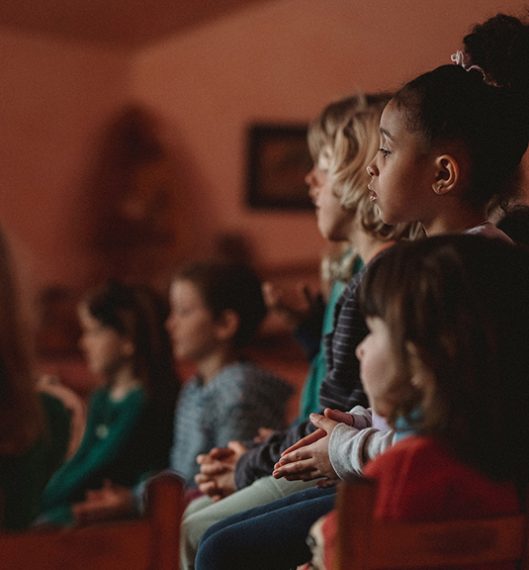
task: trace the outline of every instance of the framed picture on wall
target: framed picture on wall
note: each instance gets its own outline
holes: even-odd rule
[[[259,123],[250,125],[248,129],[247,188],[247,203],[250,207],[260,209],[280,209],[301,210],[313,208],[304,179],[307,173],[312,167],[312,161],[307,144],[307,126],[298,124],[277,124]]]

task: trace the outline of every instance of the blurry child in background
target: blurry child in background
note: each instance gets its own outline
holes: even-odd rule
[[[0,493],[2,497],[2,516],[0,520],[0,528],[10,530],[22,530],[27,527],[38,513],[41,494],[48,479],[64,459],[69,439],[69,416],[61,402],[48,394],[36,392],[31,370],[29,352],[19,313],[18,295],[15,285],[10,253],[2,231],[0,233],[0,445]]]
[[[293,390],[287,383],[244,359],[243,350],[252,340],[266,313],[260,282],[254,272],[244,265],[224,263],[195,263],[183,268],[174,278],[170,293],[171,312],[167,325],[172,341],[175,358],[195,363],[198,374],[186,383],[178,402],[171,464],[173,469],[182,475],[189,486],[195,486],[194,477],[199,469],[196,460],[197,455],[213,448],[226,446],[232,440],[252,440],[260,427],[279,429],[284,427],[286,404]]]
[[[186,265],[176,274],[170,289],[171,312],[166,324],[172,340],[174,358],[180,361],[194,363],[198,372],[184,384],[176,408],[174,424],[174,441],[170,456],[170,468],[183,478],[188,487],[195,487],[194,477],[198,470],[197,455],[213,448],[226,446],[231,440],[251,440],[262,426],[278,429],[285,425],[286,404],[293,390],[291,386],[271,373],[244,359],[244,349],[252,340],[266,313],[260,281],[254,272],[244,265],[227,263],[205,262]],[[134,489],[113,487],[91,495],[86,504],[76,506],[76,515],[80,521],[93,521],[126,513],[134,501],[136,510],[141,509],[142,484]]]
[[[112,282],[87,294],[79,306],[79,315],[82,331],[80,343],[90,369],[104,384],[93,395],[90,402],[86,428],[81,445],[73,457],[56,472],[48,484],[43,495],[40,523],[65,524],[72,522],[72,504],[83,500],[88,492],[109,483],[129,486],[135,484],[145,472],[161,469],[168,465],[174,407],[178,386],[173,371],[169,341],[164,326],[166,312],[164,304],[154,293],[144,287],[133,287]]]

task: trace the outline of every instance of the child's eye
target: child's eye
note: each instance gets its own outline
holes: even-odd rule
[[[381,147],[378,150],[382,155],[384,158],[388,156],[390,153],[390,151]]]

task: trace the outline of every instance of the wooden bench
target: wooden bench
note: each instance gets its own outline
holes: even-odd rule
[[[177,477],[169,474],[163,474],[153,479],[148,488],[148,511],[145,517],[130,520],[116,521],[89,526],[60,530],[34,531],[0,534],[0,568],[6,570],[179,570],[179,530],[183,507],[182,485]]]
[[[334,570],[352,570],[412,568],[460,568],[465,565],[479,565],[510,561],[519,568],[528,569],[529,563],[527,554],[528,538],[528,515],[505,516],[492,518],[421,523],[388,523],[372,520],[376,494],[376,483],[360,479],[356,482],[345,485],[340,489],[338,500],[338,523],[337,552]]]

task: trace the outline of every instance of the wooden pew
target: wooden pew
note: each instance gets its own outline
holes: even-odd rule
[[[528,515],[501,516],[493,518],[421,523],[386,523],[372,520],[377,486],[374,482],[360,479],[356,482],[345,485],[340,489],[338,500],[338,511],[339,531],[337,539],[337,552],[334,570],[352,570],[412,568],[458,568],[471,564],[479,565],[510,561],[519,564],[518,568],[529,569],[528,550]]]
[[[116,521],[69,529],[24,532],[0,534],[0,569],[6,570],[179,570],[179,530],[183,507],[182,485],[177,477],[169,474],[163,474],[153,479],[148,488],[148,512],[144,518]]]

